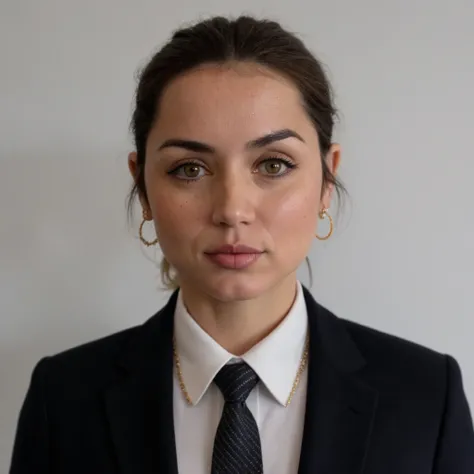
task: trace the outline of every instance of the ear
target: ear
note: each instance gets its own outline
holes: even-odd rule
[[[339,144],[335,143],[331,145],[331,146],[325,158],[326,165],[334,176],[336,176],[340,164],[341,152],[341,148]],[[321,207],[326,209],[330,208],[332,198],[334,190],[334,184],[328,184],[324,190],[321,199]]]
[[[128,163],[129,171],[135,182],[135,180],[137,169],[137,153],[134,151],[129,153],[128,158]]]
[[[135,151],[129,153],[128,158],[128,163],[129,171],[135,183],[138,181],[136,179],[138,167],[137,158],[137,154]],[[141,190],[138,190],[138,195],[143,211],[151,215],[151,211],[146,197]]]

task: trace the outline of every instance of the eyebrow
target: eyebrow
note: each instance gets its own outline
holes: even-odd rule
[[[245,149],[251,149],[262,148],[275,142],[284,140],[288,138],[295,138],[304,143],[306,142],[298,133],[290,129],[282,129],[265,135],[250,141],[246,144]],[[174,138],[166,140],[157,150],[157,152],[169,147],[174,147],[183,148],[192,152],[205,153],[215,153],[216,149],[212,146],[198,141]]]

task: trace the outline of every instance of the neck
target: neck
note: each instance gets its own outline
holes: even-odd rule
[[[296,275],[290,275],[289,277],[256,298],[238,301],[223,302],[197,291],[184,284],[181,289],[183,301],[188,311],[196,322],[220,345],[233,355],[240,356],[245,353],[267,336],[278,326],[288,313],[294,302],[296,295]]]

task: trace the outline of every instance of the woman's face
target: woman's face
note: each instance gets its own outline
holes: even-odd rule
[[[231,67],[207,66],[190,72],[174,80],[164,92],[159,108],[159,113],[147,141],[145,169],[145,180],[148,202],[142,198],[142,205],[151,212],[163,254],[178,273],[181,286],[204,293],[220,301],[246,300],[257,297],[285,282],[294,279],[296,270],[308,253],[317,228],[318,214],[322,207],[329,207],[331,187],[321,195],[322,181],[321,158],[317,134],[304,109],[297,89],[288,81],[268,71],[259,70],[256,66],[239,64]],[[335,173],[339,160],[339,149],[335,144],[326,159],[331,170]],[[131,152],[129,159],[130,169],[134,174],[136,154]],[[249,247],[255,250],[238,249],[237,245]],[[232,249],[241,255],[225,254]]]

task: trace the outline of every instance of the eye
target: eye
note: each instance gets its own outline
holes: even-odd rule
[[[205,173],[204,167],[197,163],[193,162],[189,162],[180,165],[167,173],[175,176],[180,179],[188,181],[197,180],[203,177]]]
[[[264,174],[271,177],[280,177],[288,173],[292,169],[297,166],[288,159],[278,158],[267,158],[260,163],[258,167],[259,171]]]

